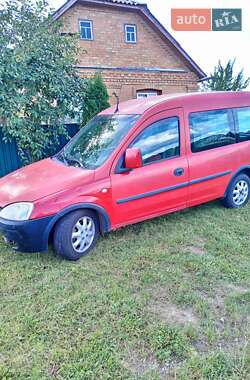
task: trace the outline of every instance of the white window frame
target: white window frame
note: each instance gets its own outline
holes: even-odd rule
[[[93,36],[93,24],[92,20],[86,20],[83,19],[79,20],[79,25],[80,35],[80,39],[86,41],[92,41],[94,39]],[[81,28],[81,23],[85,23],[83,22],[88,22],[90,24],[90,28],[91,38],[83,38],[81,33],[82,27]]]
[[[158,96],[158,92],[156,91],[144,91],[140,92],[137,92],[137,99],[145,99],[151,97]]]
[[[137,28],[135,24],[125,24],[124,28],[125,34],[125,42],[129,44],[136,44],[137,42]],[[130,35],[134,34],[135,38],[135,40],[133,41],[128,41],[127,37],[127,33],[131,34]],[[134,28],[134,31],[133,32],[129,32],[128,33],[127,28],[130,27]]]

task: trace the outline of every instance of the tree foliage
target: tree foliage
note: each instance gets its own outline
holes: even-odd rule
[[[19,152],[24,160],[28,162],[43,158],[44,149],[57,141],[59,136],[66,133],[64,122],[66,116],[74,118],[78,112],[84,113],[84,102],[86,94],[86,81],[77,74],[74,67],[76,63],[77,49],[76,36],[62,35],[61,31],[62,23],[54,21],[50,11],[43,1],[17,0],[9,0],[0,8],[0,118],[2,130],[7,139],[16,139]]]
[[[88,81],[86,92],[85,107],[85,111],[83,115],[82,123],[84,124],[95,115],[106,108],[110,106],[109,101],[109,97],[106,86],[105,85],[102,78],[101,74],[97,73],[95,76]]]
[[[224,68],[220,60],[218,64],[214,69],[214,71],[211,75],[211,79],[207,82],[202,84],[202,91],[239,91],[247,88],[250,82],[250,78],[244,79],[244,73],[243,69],[238,73],[234,76],[234,71],[235,59],[228,61]]]

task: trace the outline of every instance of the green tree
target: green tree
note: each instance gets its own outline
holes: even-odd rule
[[[89,80],[87,85],[85,103],[85,111],[83,115],[82,122],[82,124],[84,124],[90,119],[98,113],[110,106],[109,101],[109,96],[107,90],[100,73],[96,73],[94,77]]]
[[[214,72],[210,76],[211,79],[206,82],[202,84],[201,91],[239,91],[247,88],[250,82],[250,78],[245,79],[243,69],[238,73],[234,74],[235,59],[228,61],[225,67],[221,64],[220,60],[218,64],[214,69]]]
[[[29,162],[41,159],[44,155],[45,147],[48,148],[58,140],[59,136],[66,133],[64,122],[66,116],[74,118],[77,113],[83,115],[87,82],[77,74],[75,68],[77,52],[77,36],[62,35],[61,31],[62,23],[54,21],[52,15],[45,2],[41,1],[19,0],[9,0],[0,9],[0,115],[1,127],[6,139],[16,138],[19,153],[24,161]]]

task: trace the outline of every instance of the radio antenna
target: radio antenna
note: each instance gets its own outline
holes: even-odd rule
[[[118,96],[114,91],[113,94],[116,99],[116,108],[115,113],[119,112],[119,97]]]

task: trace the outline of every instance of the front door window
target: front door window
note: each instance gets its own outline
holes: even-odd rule
[[[135,147],[141,149],[143,163],[144,165],[149,164],[153,162],[171,158],[176,157],[180,155],[179,130],[179,121],[178,117],[172,117],[170,118],[164,119],[156,122],[147,127],[136,139],[133,143],[131,147]]]

